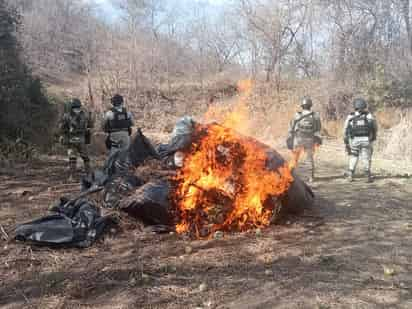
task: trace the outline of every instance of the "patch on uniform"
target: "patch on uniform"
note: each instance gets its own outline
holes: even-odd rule
[[[81,141],[80,137],[71,137],[70,139],[70,143],[77,144],[77,143],[81,143]]]

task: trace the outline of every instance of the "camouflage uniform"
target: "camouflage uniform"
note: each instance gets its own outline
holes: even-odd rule
[[[61,123],[61,127],[63,144],[67,146],[68,150],[67,150],[69,161],[70,176],[73,176],[76,169],[77,159],[78,155],[82,158],[86,172],[90,172],[90,158],[89,158],[87,146],[90,142],[90,130],[93,126],[93,122],[88,112],[83,109],[76,107],[65,113],[63,116]]]
[[[123,106],[123,99],[120,95],[113,96],[112,102],[114,106],[108,111],[105,113],[102,126],[104,132],[108,133],[107,141],[106,143],[110,151],[110,155],[120,149],[125,149],[129,147],[130,143],[130,138],[132,131],[133,121],[131,113],[126,110]],[[117,100],[114,98],[118,98]]]
[[[372,181],[371,174],[371,167],[373,151],[373,143],[376,139],[377,133],[377,122],[371,113],[365,110],[357,110],[349,115],[345,121],[344,130],[344,139],[349,156],[349,169],[348,173],[349,179],[351,182],[360,158],[364,165],[365,172],[368,177],[368,181]]]
[[[304,169],[310,169],[310,180],[313,180],[315,175],[315,170],[314,149],[316,144],[320,144],[321,138],[320,139],[321,122],[319,114],[308,109],[304,109],[301,111],[296,113],[293,119],[290,124],[289,131],[289,138],[293,138],[293,149],[296,151],[303,148],[306,158],[302,163]]]

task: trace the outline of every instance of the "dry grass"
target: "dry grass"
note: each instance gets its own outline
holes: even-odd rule
[[[376,112],[375,115],[379,124],[380,128],[381,128],[385,130],[390,129],[397,125],[400,121],[402,117],[401,118],[401,114],[399,110],[394,108],[383,108],[383,109]]]
[[[259,232],[227,234],[221,239],[199,240],[193,241],[174,234],[157,235],[141,230],[121,217],[121,230],[108,234],[91,248],[82,250],[63,248],[56,250],[27,246],[23,244],[3,241],[0,236],[0,308],[244,308],[411,308],[411,301],[408,292],[412,284],[409,267],[412,254],[412,249],[404,244],[411,240],[411,210],[409,206],[411,187],[401,179],[381,179],[371,186],[360,180],[350,184],[330,176],[336,174],[336,166],[321,164],[319,173],[324,179],[319,181],[316,189],[317,207],[281,226],[272,226]],[[48,207],[64,194],[72,195],[78,191],[77,184],[63,184],[62,179],[66,163],[49,159],[38,164],[11,170],[0,175],[0,223],[9,233],[17,223],[24,222],[45,214]],[[337,157],[337,152],[324,153],[326,158]]]
[[[281,91],[277,93],[277,86],[272,83],[256,82],[252,91],[246,101],[249,111],[248,119],[250,130],[246,133],[272,146],[283,145],[290,121],[297,110],[302,97],[309,96],[313,99],[314,105],[313,109],[321,114],[323,127],[322,134],[329,137],[341,139],[343,134],[343,118],[351,109],[349,98],[353,97],[350,89],[332,87],[329,80],[295,80],[282,82]],[[211,106],[218,106],[224,113],[235,109],[239,102],[243,100],[242,95],[236,91],[236,81],[231,77],[225,75],[212,77],[201,85],[195,82],[176,81],[170,90],[166,87],[141,89],[140,93],[127,95],[127,88],[120,92],[126,94],[128,107],[134,114],[136,126],[142,128],[145,133],[154,138],[155,142],[166,141],[177,120],[184,115],[190,115],[200,121]],[[381,153],[395,157],[409,158],[411,154],[404,141],[407,137],[408,123],[408,116],[401,121],[400,113],[397,109],[386,108],[375,113],[380,129],[380,140],[377,148]],[[76,85],[68,83],[64,89],[54,86],[50,89],[54,93],[59,93],[66,96],[77,96],[85,100],[87,106],[87,88],[84,83]],[[97,119],[99,123],[102,111],[110,107],[108,98],[103,99],[102,93],[103,89],[99,89],[99,81],[93,81],[96,103],[98,107]],[[335,105],[338,120],[328,120],[327,107],[331,103]],[[99,137],[97,153],[101,153],[103,148]],[[99,124],[95,127],[99,130]],[[390,132],[384,134],[384,130]]]
[[[412,143],[412,136],[410,133],[412,129],[412,111],[402,116],[398,124],[390,129],[383,137],[381,142],[380,147],[385,156],[396,159],[412,160],[412,147],[410,146]]]

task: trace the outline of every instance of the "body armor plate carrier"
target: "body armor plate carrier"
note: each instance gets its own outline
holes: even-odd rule
[[[306,136],[310,137],[313,136],[315,127],[314,120],[314,114],[312,111],[311,113],[303,116],[298,120],[297,125],[297,133],[302,136]]]
[[[74,136],[83,135],[86,133],[88,124],[88,120],[86,114],[82,110],[78,115],[74,114],[71,114],[70,117],[69,130],[70,136]]]
[[[109,132],[128,131],[132,125],[131,119],[130,118],[125,108],[124,108],[120,111],[114,108],[110,110],[112,111],[114,115],[113,119],[109,121]]]
[[[350,120],[350,135],[352,138],[355,137],[369,137],[371,132],[371,126],[370,122],[367,117],[368,117],[368,114],[362,114],[357,116],[356,116]]]

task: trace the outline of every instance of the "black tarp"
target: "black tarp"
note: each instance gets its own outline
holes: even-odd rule
[[[156,225],[167,226],[173,224],[171,209],[171,204],[169,198],[171,188],[169,182],[164,180],[160,180],[155,182],[150,182],[138,188],[129,196],[122,201],[119,208],[133,217],[140,220],[147,225]]]
[[[120,149],[109,156],[106,160],[102,169],[100,170],[96,170],[82,179],[82,190],[87,190],[94,185],[99,186],[104,186],[117,178],[122,177],[127,178],[126,182],[130,183],[139,183],[138,179],[131,180],[133,169],[139,166],[146,160],[150,158],[159,158],[159,155],[149,139],[142,133],[141,129],[138,129],[136,133],[133,137],[130,146],[125,149]]]
[[[34,244],[45,245],[59,245],[77,247],[89,247],[99,238],[103,235],[107,227],[114,224],[114,220],[110,217],[101,216],[100,209],[95,206],[92,202],[84,198],[71,202],[63,198],[58,205],[54,206],[51,210],[53,214],[40,218],[30,222],[19,225],[14,232],[16,240],[23,241],[28,241]]]
[[[143,163],[146,159],[151,158],[159,158],[159,155],[150,141],[142,132],[139,128],[137,132],[133,137],[130,146],[126,149],[121,149],[111,154],[108,159],[107,159],[103,168],[103,172],[110,178],[118,176],[122,176],[128,173],[131,168],[135,168]]]
[[[295,171],[292,171],[293,179],[294,179],[289,188],[286,194],[282,197],[281,201],[282,205],[282,210],[281,215],[285,215],[285,213],[299,214],[305,209],[309,208],[313,206],[315,200],[315,196],[312,190],[299,176]],[[280,154],[274,150],[263,144],[259,144],[263,147],[266,147],[266,152],[267,156],[266,167],[268,170],[275,171],[286,164],[286,162]]]
[[[150,141],[142,132],[141,129],[138,129],[131,142],[130,146],[126,149],[120,149],[109,156],[105,162],[102,170],[96,170],[85,178],[82,179],[82,190],[87,190],[93,186],[104,186],[104,191],[103,206],[107,208],[117,208],[120,200],[130,191],[144,184],[143,181],[134,175],[134,169],[150,158],[159,158],[159,155]]]

